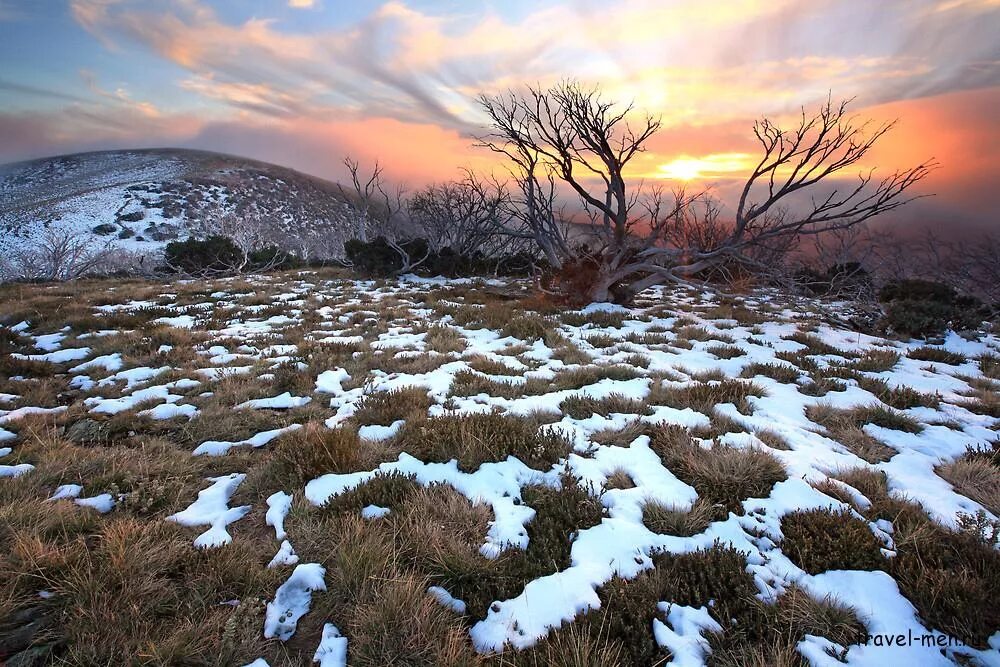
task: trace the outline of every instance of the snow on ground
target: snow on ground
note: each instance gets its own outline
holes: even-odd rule
[[[699,498],[695,489],[676,478],[641,435],[626,446],[597,444],[594,434],[636,421],[704,428],[711,416],[689,408],[654,405],[649,414],[617,413],[578,418],[565,415],[551,426],[572,441],[575,451],[548,470],[534,469],[515,457],[483,464],[475,471],[460,470],[457,463],[425,462],[405,452],[371,470],[324,475],[267,497],[266,524],[273,527],[277,546],[268,568],[294,568],[267,605],[263,636],[286,641],[295,633],[299,618],[309,612],[312,593],[325,590],[323,566],[300,563],[283,525],[295,503],[322,504],[382,473],[411,474],[420,485],[447,484],[474,503],[488,506],[494,516],[479,550],[486,558],[529,546],[526,526],[536,513],[520,500],[525,485],[559,486],[561,474],[569,470],[584,486],[598,490],[607,513],[601,522],[576,534],[568,568],[529,582],[517,596],[493,604],[484,618],[471,619],[470,639],[481,652],[531,646],[557,627],[600,605],[597,591],[614,577],[632,578],[651,566],[654,553],[687,553],[719,542],[744,552],[763,599],[770,599],[793,584],[821,598],[829,594],[856,610],[870,632],[941,633],[925,625],[885,572],[833,571],[811,576],[797,567],[780,551],[782,516],[797,510],[829,508],[856,513],[850,506],[814,488],[828,480],[864,506],[868,498],[830,475],[856,466],[885,473],[891,494],[912,499],[944,526],[955,526],[961,514],[989,511],[936,475],[936,468],[997,437],[997,421],[962,406],[980,372],[973,360],[957,366],[919,361],[905,355],[921,343],[884,340],[822,324],[811,335],[845,354],[813,354],[819,368],[831,368],[869,350],[893,350],[901,355],[891,369],[864,373],[893,387],[910,387],[940,396],[938,407],[915,407],[900,411],[924,426],[915,434],[868,424],[864,430],[896,451],[887,460],[869,464],[806,417],[807,408],[819,405],[847,409],[876,402],[878,398],[853,380],[820,398],[804,393],[805,373],[795,382],[780,382],[764,375],[753,378],[767,394],[749,399],[753,414],[743,414],[731,403],[716,409],[745,430],[720,436],[726,446],[766,448],[786,468],[788,479],[775,485],[768,498],[747,498],[742,516],[732,513],[691,537],[656,534],[642,524],[643,506],[652,501],[687,510]],[[283,332],[305,325],[307,343],[348,345],[364,341],[399,360],[441,353],[443,364],[409,373],[376,370],[362,380],[335,365],[307,379],[316,390],[312,397],[283,392],[237,403],[233,410],[289,410],[322,403],[329,408],[328,428],[346,422],[371,393],[410,387],[423,387],[433,402],[429,414],[560,412],[560,404],[570,397],[647,399],[652,390],[690,386],[697,377],[739,377],[752,364],[776,364],[796,370],[794,363],[775,355],[805,351],[808,345],[789,339],[797,331],[795,309],[756,325],[708,317],[690,306],[716,304],[716,294],[695,296],[649,292],[635,310],[595,303],[579,312],[584,324],[559,324],[559,334],[593,358],[589,366],[627,365],[636,354],[648,363],[630,380],[603,378],[585,386],[525,396],[451,395],[452,382],[459,373],[516,387],[553,378],[580,365],[564,363],[543,340],[524,341],[490,329],[459,326],[450,314],[440,318],[467,346],[463,352],[429,353],[426,311],[417,301],[430,291],[471,282],[415,279],[377,287],[371,282],[293,282],[271,300],[284,309],[278,315],[253,305],[216,324],[210,335],[227,343],[196,349],[197,368],[183,370],[199,376],[151,385],[158,376],[174,372],[173,366],[131,366],[119,351],[92,357],[91,347],[73,347],[68,332],[34,332],[29,323],[19,323],[16,330],[31,332],[38,354],[14,354],[17,359],[67,366],[94,415],[115,415],[133,410],[154,420],[198,418],[198,406],[180,402],[191,389],[235,377],[256,373],[252,381],[267,384],[281,364],[295,363],[300,345],[281,344]],[[190,506],[168,518],[184,526],[209,527],[194,539],[195,548],[214,548],[233,541],[226,527],[250,513],[251,506],[228,506],[246,474],[237,472],[212,478]],[[705,609],[679,606],[664,600],[650,633],[673,653],[675,665],[702,665],[710,649],[704,635],[720,628]],[[949,664],[954,656],[916,647],[859,646],[835,647],[848,665]],[[301,425],[294,424],[233,441],[203,441],[191,454],[221,457],[237,447],[261,448]],[[344,665],[349,639],[328,623],[314,659],[322,665]],[[364,327],[375,320],[377,302],[390,297],[409,307],[415,321],[390,323],[366,338]],[[155,319],[160,325],[185,329],[202,328],[206,311],[199,304],[161,305],[175,314]],[[68,499],[101,512],[113,512],[116,499],[108,492],[81,499],[82,485],[67,484],[55,489],[51,499]],[[975,343],[951,334],[938,348],[971,356],[1000,351],[1000,340],[989,334]],[[798,649],[813,665],[831,664],[829,640],[809,636]],[[390,440],[405,424],[400,419],[387,424],[358,424],[360,437],[373,441]],[[62,406],[24,406],[0,411],[0,423],[12,424],[28,415],[63,410]],[[677,339],[679,316],[708,333],[683,347]],[[464,614],[465,604],[437,585],[428,592],[443,605]],[[508,368],[511,374],[493,375],[473,369],[472,358],[483,358]],[[756,434],[765,430],[781,436],[788,449],[770,449]],[[0,477],[32,474],[31,464],[0,465]],[[98,314],[151,306],[148,302],[100,305]],[[240,295],[217,289],[210,297],[238,309]],[[610,477],[624,471],[634,487],[606,489]],[[891,525],[872,525],[891,553]],[[728,359],[712,350],[726,340],[740,352]],[[389,509],[370,504],[361,515],[377,521]],[[995,656],[966,648],[965,655],[996,665]],[[305,299],[325,303],[307,314]],[[991,641],[1000,652],[1000,630]],[[16,436],[0,429],[3,440]]]

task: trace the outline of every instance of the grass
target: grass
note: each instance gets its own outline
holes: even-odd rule
[[[583,395],[573,395],[560,403],[559,408],[564,414],[576,419],[586,419],[595,414],[607,417],[613,413],[646,415],[651,414],[651,409],[642,401],[617,393],[612,393],[605,397],[598,399]]]
[[[853,453],[870,463],[875,463],[887,460],[895,454],[895,450],[867,433],[862,428],[866,423],[910,433],[919,433],[924,429],[920,423],[908,416],[879,404],[864,405],[848,409],[836,408],[824,402],[806,407],[806,417],[824,428],[829,437],[837,441]]]
[[[777,456],[802,461],[779,430],[716,408],[729,402],[748,415],[765,392],[758,375],[817,396],[861,386],[879,401],[845,410],[817,404],[807,415],[827,434],[872,462],[895,453],[863,431],[868,424],[915,434],[936,421],[911,408],[940,409],[941,398],[870,376],[896,369],[900,354],[886,346],[846,353],[823,343],[815,326],[792,336],[806,349],[761,357],[733,379],[717,363],[691,373],[672,366],[685,347],[736,360],[745,331],[716,331],[776,319],[750,302],[724,297],[707,309],[659,297],[628,313],[564,313],[541,300],[499,297],[480,286],[411,288],[387,280],[369,289],[311,274],[182,285],[152,284],[0,287],[3,316],[31,319],[34,334],[70,326],[66,347],[92,346],[95,355],[121,351],[128,367],[169,365],[174,369],[150,384],[191,377],[208,360],[196,350],[293,345],[287,360],[242,360],[254,370],[181,392],[202,411],[191,421],[156,422],[127,411],[111,417],[88,413],[82,401],[91,395],[122,396],[124,386],[91,391],[69,388],[65,365],[17,361],[9,353],[37,353],[31,338],[0,327],[0,391],[19,396],[0,407],[67,405],[64,413],[25,418],[4,427],[18,434],[4,463],[34,463],[35,471],[20,478],[0,480],[0,662],[28,664],[27,647],[37,664],[116,664],[126,654],[145,664],[246,664],[261,656],[273,664],[309,664],[326,621],[348,636],[351,665],[653,665],[671,657],[652,640],[653,618],[667,622],[659,602],[707,607],[724,630],[708,634],[712,665],[800,665],[796,645],[808,634],[849,645],[863,629],[851,611],[835,599],[816,599],[792,585],[771,604],[760,601],[745,555],[719,544],[687,554],[647,553],[653,564],[629,580],[614,578],[596,591],[602,605],[565,623],[529,650],[477,655],[467,634],[496,601],[516,597],[533,580],[567,568],[579,534],[607,519],[604,502],[644,497],[644,471],[623,462],[600,468],[601,489],[569,476],[527,474],[507,492],[535,514],[525,524],[528,548],[508,548],[492,559],[479,552],[497,516],[492,506],[450,485],[424,485],[413,476],[380,472],[315,508],[302,497],[302,484],[322,474],[368,472],[406,452],[428,463],[456,462],[464,473],[513,455],[538,472],[575,458],[550,396],[530,415],[447,413],[444,408],[484,402],[479,394],[519,401],[519,409],[559,390],[562,414],[594,422],[620,413],[587,438],[597,447],[575,451],[584,467],[646,435],[663,465],[699,494],[691,508],[642,501],[642,524],[659,535],[691,536],[743,509],[744,500],[765,497],[788,475]],[[998,626],[996,528],[985,513],[959,516],[957,531],[945,528],[888,488],[888,477],[865,465],[835,475],[872,501],[852,513],[793,512],[782,518],[782,552],[811,573],[838,568],[884,569],[926,623],[981,649]],[[267,496],[280,489],[295,498],[285,527],[300,559],[325,566],[328,591],[314,593],[312,608],[289,643],[265,642],[260,635],[264,606],[291,570],[265,568],[278,545],[264,518]],[[228,527],[235,541],[222,549],[197,552],[190,543],[200,531],[163,521],[195,500],[211,475],[247,473],[230,505],[251,505],[251,513]],[[975,448],[934,471],[960,493],[997,513],[997,445]],[[300,288],[304,281],[319,285],[290,325],[246,341],[209,330],[289,312],[274,296]],[[983,377],[956,376],[973,388],[960,402],[983,415],[999,414],[994,379],[1000,376],[1000,356],[975,357]],[[304,425],[262,448],[237,448],[224,457],[191,457],[190,449],[206,440],[235,440],[294,423]],[[459,360],[470,368],[453,376],[450,400],[435,375],[426,386],[382,391],[378,385],[396,373],[424,373]],[[106,516],[48,496],[63,483],[83,483],[85,496],[109,492],[119,501]],[[710,417],[710,426],[696,429],[643,423],[657,405],[694,409]],[[244,400],[286,392],[314,400],[291,411],[231,409]],[[652,387],[644,401],[619,392],[588,398],[591,384],[638,379]],[[422,345],[380,351],[371,345],[393,326],[424,334]],[[346,395],[315,394],[316,375],[339,367],[347,370]],[[515,337],[487,353],[477,353],[462,327]],[[867,522],[891,520],[897,556],[885,559]],[[358,438],[358,426],[405,421],[399,434],[381,443]],[[98,316],[91,306],[133,299],[153,300],[154,309]],[[191,330],[151,324],[154,317],[187,310],[198,320]],[[464,615],[442,606],[426,592],[439,585],[469,605]],[[193,309],[217,290],[247,294],[231,306]],[[766,446],[727,447],[722,434],[750,432]],[[446,325],[413,321],[413,307],[453,316]],[[114,325],[135,330],[76,341],[74,335]],[[938,347],[907,356],[938,366],[948,364]],[[973,416],[951,409],[946,414],[958,438]],[[347,402],[355,413],[334,430],[323,423]],[[855,496],[830,481],[816,488],[849,504]],[[358,514],[368,504],[390,508],[388,516],[367,521]],[[757,326],[755,343],[767,354],[772,334]],[[358,342],[319,342],[335,331]],[[553,351],[550,359],[529,344],[540,340]],[[842,357],[829,365],[814,357],[822,353]],[[645,333],[621,327],[645,321]]]
[[[911,359],[919,361],[923,361],[951,365],[961,365],[967,361],[966,356],[942,349],[928,346],[924,346],[910,350],[907,355]]]
[[[427,347],[436,352],[441,353],[459,353],[464,351],[466,347],[466,342],[457,330],[446,325],[434,325],[426,333],[424,340]]]
[[[514,456],[532,467],[546,469],[568,453],[571,444],[563,436],[550,429],[536,427],[532,421],[525,418],[492,414],[444,415],[417,422],[407,422],[399,435],[398,447],[423,460],[445,462],[456,458],[461,470],[474,471],[485,462],[505,460],[509,456]]]
[[[758,397],[767,395],[765,389],[752,381],[733,379],[725,379],[717,381],[701,382],[680,386],[670,386],[654,385],[646,400],[649,404],[664,405],[680,409],[689,408],[710,415],[718,404],[733,403],[742,414],[752,414],[751,397]]]
[[[649,502],[643,508],[643,523],[647,528],[656,533],[686,537],[704,532],[712,521],[724,519],[726,514],[725,510],[719,505],[713,505],[699,498],[690,509],[684,509],[655,502]]]
[[[902,410],[917,407],[925,407],[935,409],[940,406],[941,400],[940,395],[924,393],[907,386],[890,386],[886,380],[871,378],[859,375],[856,379],[859,386],[874,395],[881,402],[895,409]]]
[[[310,423],[301,428],[282,435],[274,444],[274,452],[275,460],[294,475],[295,479],[307,481],[327,473],[340,473],[353,472],[359,468],[362,461],[360,441],[356,430],[348,427],[340,427],[331,430],[320,424]]]
[[[753,378],[757,376],[761,376],[768,377],[782,383],[795,383],[800,379],[801,375],[800,371],[796,368],[787,364],[777,363],[767,363],[755,362],[745,367],[741,375],[744,378]]]
[[[762,449],[736,449],[717,443],[708,450],[696,444],[686,429],[677,426],[661,425],[654,430],[650,445],[671,472],[683,481],[694,487],[700,497],[713,505],[719,505],[727,512],[742,513],[742,501],[746,499],[767,497],[775,483],[785,480],[787,476],[782,465],[773,455]]]
[[[937,468],[936,473],[951,484],[957,492],[977,502],[995,515],[1000,516],[1000,456],[996,453],[1000,450],[995,442],[990,449],[972,448],[960,458]]]
[[[419,387],[409,387],[385,391],[368,392],[356,405],[353,417],[355,422],[360,425],[390,425],[398,420],[415,419],[425,417],[428,409],[433,402],[429,397],[426,389]]]

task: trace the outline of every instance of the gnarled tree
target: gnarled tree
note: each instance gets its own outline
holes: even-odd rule
[[[524,194],[522,205],[523,227],[533,234],[552,266],[588,279],[572,281],[572,289],[581,301],[627,301],[644,288],[672,281],[681,281],[729,262],[759,267],[803,236],[850,228],[913,200],[908,191],[936,166],[930,161],[877,179],[871,169],[847,185],[836,178],[844,170],[858,165],[893,123],[873,126],[847,114],[848,102],[837,105],[828,100],[814,116],[803,111],[795,127],[786,130],[767,118],[753,126],[763,154],[743,186],[732,219],[721,218],[722,208],[705,193],[667,192],[630,184],[625,171],[660,127],[659,120],[647,115],[632,123],[633,106],[620,106],[604,99],[598,91],[569,81],[551,88],[479,98],[493,129],[480,143],[508,157],[520,191]],[[579,199],[588,216],[580,243],[564,233],[555,219],[553,179],[562,180]]]
[[[427,260],[430,250],[425,246],[422,253],[413,253],[413,243],[418,237],[406,211],[405,198],[405,187],[401,185],[392,188],[385,180],[383,169],[377,161],[369,174],[364,174],[356,160],[348,157],[343,161],[350,174],[353,187],[353,193],[340,186],[341,194],[353,211],[356,218],[356,238],[344,245],[349,261],[352,253],[350,246],[357,250],[357,243],[368,244],[369,232],[375,235],[374,243],[387,246],[397,257],[400,266],[392,273],[398,276],[412,271]]]

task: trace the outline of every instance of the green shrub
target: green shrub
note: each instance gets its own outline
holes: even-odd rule
[[[915,337],[940,336],[949,326],[957,330],[977,328],[988,315],[981,302],[973,297],[959,295],[949,285],[923,280],[903,280],[887,284],[879,293],[879,299],[883,303],[885,312],[884,325],[897,333]]]
[[[231,240],[222,236],[211,236],[203,240],[194,238],[168,243],[164,251],[164,258],[167,265],[174,270],[190,274],[230,273],[242,268],[246,262],[246,258],[242,250]]]
[[[919,279],[905,279],[888,283],[880,289],[878,296],[880,301],[884,303],[906,300],[913,301],[928,301],[946,304],[952,303],[957,296],[955,290],[943,283]]]
[[[869,570],[886,569],[886,560],[880,552],[881,545],[870,529],[867,523],[847,513],[825,510],[811,510],[790,513],[782,517],[781,529],[785,538],[781,548],[787,557],[808,573],[817,574],[830,570]]]

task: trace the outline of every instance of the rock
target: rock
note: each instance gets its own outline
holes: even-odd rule
[[[76,444],[95,444],[107,441],[110,437],[110,429],[106,422],[99,422],[95,420],[87,418],[76,422],[69,426],[65,432],[65,437],[72,442]]]

